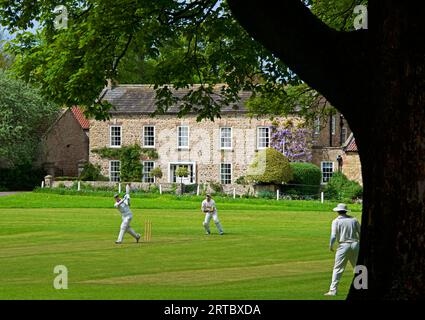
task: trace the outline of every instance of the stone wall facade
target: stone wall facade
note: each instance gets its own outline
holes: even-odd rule
[[[236,179],[245,175],[249,165],[253,160],[257,151],[257,128],[263,126],[268,127],[272,125],[271,120],[266,118],[250,118],[242,113],[227,114],[213,122],[208,120],[197,122],[195,114],[178,119],[175,115],[164,115],[153,118],[148,115],[140,114],[124,114],[116,115],[109,121],[90,121],[90,162],[101,165],[102,175],[109,176],[110,160],[102,158],[91,150],[110,146],[110,126],[121,126],[121,145],[139,144],[143,148],[143,126],[155,126],[155,149],[160,156],[155,162],[155,167],[160,167],[163,173],[163,177],[154,182],[161,183],[173,183],[171,175],[171,165],[184,164],[192,164],[194,171],[194,183],[200,184],[209,182],[220,183],[220,163],[231,163],[231,184],[234,184]],[[232,128],[232,147],[228,150],[221,149],[220,142],[220,130],[223,126]],[[189,148],[185,149],[178,148],[177,135],[179,126],[189,126]]]

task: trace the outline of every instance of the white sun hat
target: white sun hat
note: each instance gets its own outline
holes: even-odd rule
[[[339,203],[337,206],[337,207],[334,208],[333,211],[338,212],[342,211],[347,212],[351,211],[352,210],[348,210],[347,205],[343,203]]]

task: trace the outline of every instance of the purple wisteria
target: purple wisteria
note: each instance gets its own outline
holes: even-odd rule
[[[312,144],[311,138],[312,136],[312,131],[308,129],[301,127],[297,127],[292,123],[288,123],[284,127],[276,126],[271,127],[271,135],[270,146],[278,151],[282,153],[287,157],[290,162],[310,162],[312,158],[311,148]]]

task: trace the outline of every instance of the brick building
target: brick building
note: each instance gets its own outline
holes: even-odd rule
[[[63,110],[53,124],[47,131],[42,138],[39,150],[39,155],[34,165],[37,167],[42,167],[50,174],[54,176],[78,176],[79,172],[79,165],[89,160],[89,129],[90,127],[89,120],[85,118],[81,110],[76,107],[72,108]]]
[[[347,122],[341,113],[337,112],[337,114],[329,115],[325,118],[317,118],[314,124],[313,133],[312,162],[321,168],[322,174],[322,183],[326,183],[335,171],[340,171],[346,175],[350,180],[354,180],[362,184],[361,165],[360,160],[355,142],[354,136]]]

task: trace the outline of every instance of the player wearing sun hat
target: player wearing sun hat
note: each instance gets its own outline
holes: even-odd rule
[[[350,262],[353,268],[356,266],[359,249],[360,228],[360,224],[356,218],[351,216],[347,215],[348,209],[346,204],[340,203],[333,210],[334,212],[338,212],[338,216],[332,223],[330,244],[329,248],[332,252],[335,241],[339,243],[335,256],[335,260],[331,284],[329,292],[325,293],[325,295],[333,296],[337,294],[337,288],[348,261]]]

